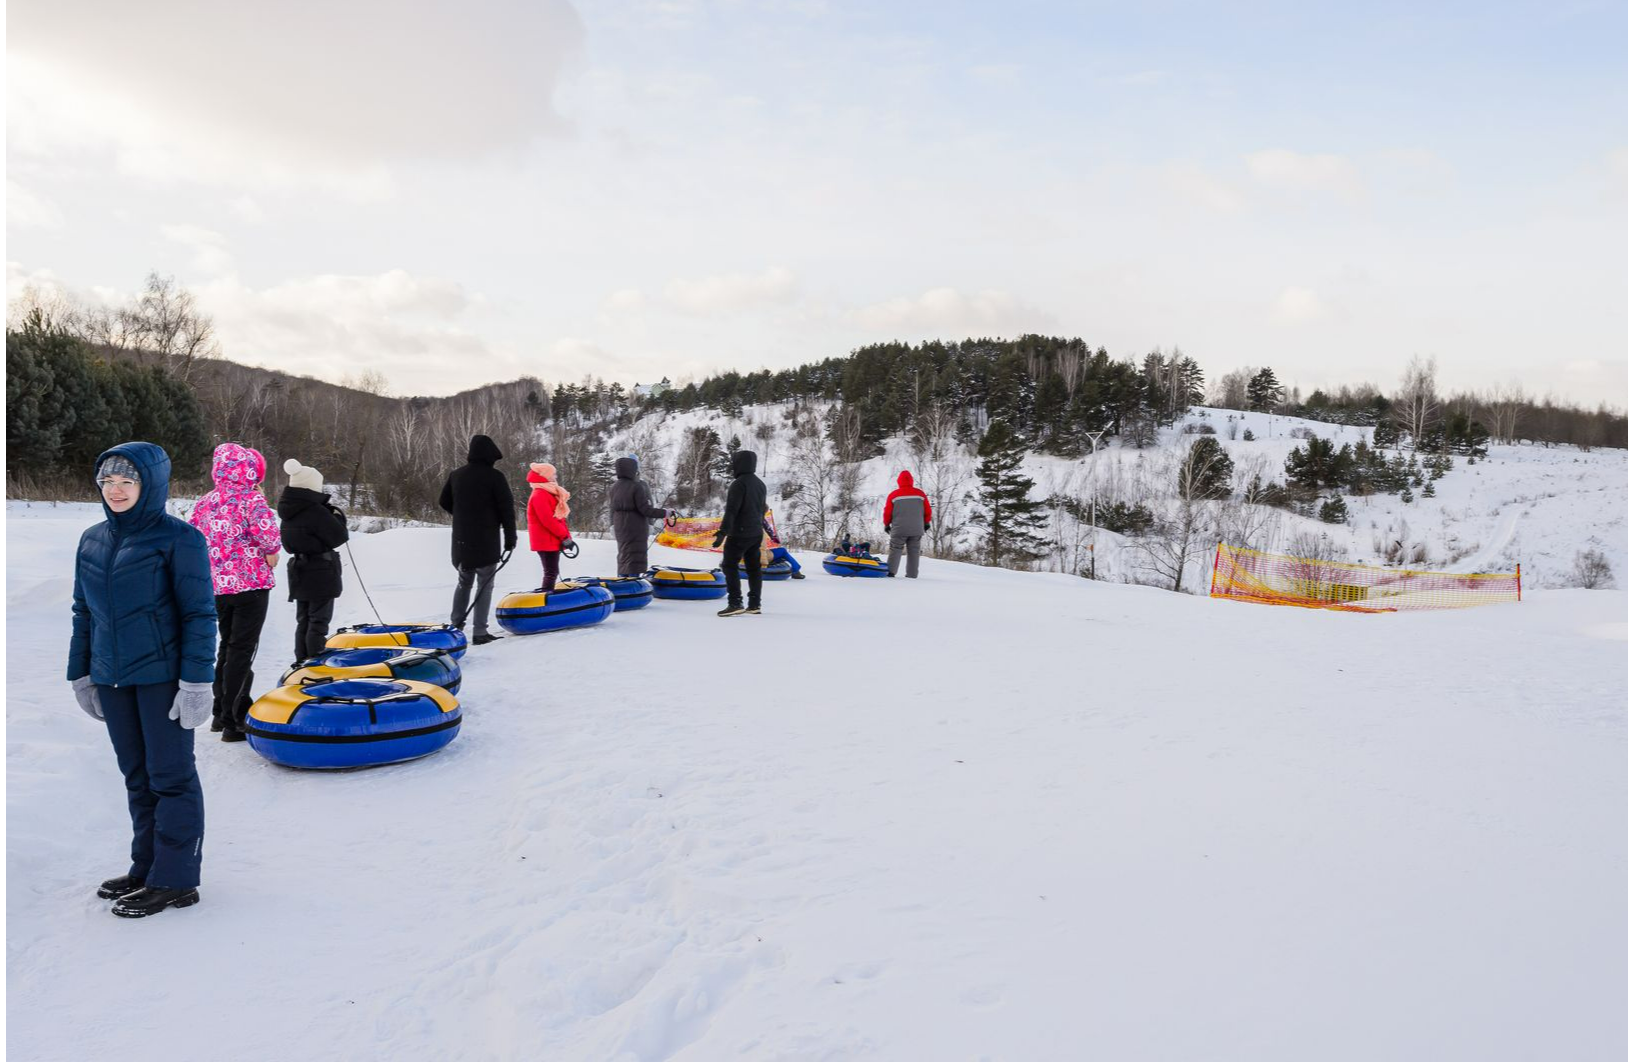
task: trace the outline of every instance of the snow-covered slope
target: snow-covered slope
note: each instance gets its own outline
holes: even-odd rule
[[[1341,527],[1267,508],[1268,528],[1260,547],[1286,553],[1301,539],[1328,538],[1343,561],[1453,570],[1502,571],[1521,565],[1524,585],[1531,588],[1571,587],[1574,560],[1580,550],[1597,550],[1609,558],[1618,588],[1627,586],[1627,450],[1528,445],[1491,447],[1488,456],[1473,465],[1455,456],[1453,470],[1434,483],[1436,496],[1405,502],[1390,494],[1348,498],[1350,521]],[[1310,431],[1340,447],[1371,438],[1371,430],[1275,415],[1195,408],[1181,421],[1159,431],[1159,445],[1143,451],[1113,443],[1091,456],[1073,460],[1030,453],[1023,469],[1036,481],[1038,498],[1054,493],[1089,498],[1094,483],[1155,508],[1159,493],[1172,490],[1171,474],[1198,435],[1184,434],[1185,427],[1210,426],[1235,463],[1237,483],[1244,484],[1254,475],[1283,484],[1286,455],[1306,442],[1292,433]],[[735,437],[760,453],[780,527],[794,520],[778,497],[796,473],[783,406],[759,406],[733,419],[705,407],[674,415],[652,414],[608,441],[615,452],[627,452],[644,440],[654,491],[668,493],[683,437],[694,427],[714,428],[725,443]],[[862,461],[862,501],[853,522],[854,534],[879,539],[879,505],[902,469],[917,467],[907,439],[893,438],[885,455]],[[1096,545],[1098,576],[1112,581],[1155,581],[1135,540],[1099,531]],[[1050,533],[1056,541],[1042,568],[1089,573],[1091,534],[1073,517],[1056,513]],[[975,456],[957,453],[950,522],[967,521],[965,494],[975,488]],[[1203,594],[1209,582],[1210,550],[1192,564],[1186,587]],[[956,540],[964,544],[973,533],[962,529]]]
[[[805,554],[810,579],[769,586],[764,617],[720,620],[709,603],[661,602],[593,628],[482,646],[464,660],[465,727],[450,748],[418,763],[342,774],[294,773],[199,734],[208,823],[201,905],[136,923],[113,918],[91,894],[97,880],[125,869],[126,812],[112,751],[63,682],[72,550],[94,507],[8,505],[8,1048],[33,1059],[917,1059],[1469,1059],[1618,1057],[1625,1040],[1625,604],[1622,592],[1530,591],[1523,604],[1449,613],[1363,616],[1253,606],[1065,577],[928,561],[918,582],[834,580]],[[446,532],[405,527],[356,537],[354,554],[386,618],[437,620],[450,594]],[[292,610],[277,589],[257,671],[263,687],[286,663]],[[609,571],[612,545],[589,539],[570,573]],[[350,574],[337,623],[371,618]],[[531,586],[529,556],[504,572],[504,585]],[[653,550],[653,562],[703,565],[706,556]]]

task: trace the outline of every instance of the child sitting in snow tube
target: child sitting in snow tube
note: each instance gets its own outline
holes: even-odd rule
[[[842,548],[822,561],[826,573],[838,576],[884,578],[890,573],[885,561],[867,552],[867,543],[851,544],[842,542]]]

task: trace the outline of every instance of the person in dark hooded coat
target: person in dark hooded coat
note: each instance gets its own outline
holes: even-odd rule
[[[517,539],[515,498],[504,473],[494,467],[504,454],[487,435],[474,435],[471,440],[466,464],[450,473],[439,498],[439,507],[452,515],[452,561],[459,574],[452,607],[451,624],[460,628],[470,608],[471,587],[474,595],[471,644],[484,644],[498,639],[487,631],[493,582],[502,555],[514,551]]]
[[[104,519],[82,533],[76,556],[72,596],[72,626],[66,676],[82,710],[105,725],[124,778],[132,829],[130,870],[99,885],[97,895],[115,901],[112,912],[123,917],[141,917],[198,903],[204,823],[203,794],[194,759],[194,731],[211,717],[215,671],[217,619],[207,541],[195,527],[166,513],[171,462],[163,448],[148,442],[127,442],[105,451],[97,460],[95,477],[102,495]]]
[[[617,573],[621,576],[643,575],[648,569],[648,546],[651,535],[649,520],[668,517],[668,511],[654,506],[647,484],[638,478],[638,460],[631,456],[617,459],[615,466],[617,479],[610,487],[608,493],[612,526],[617,549]]]
[[[717,614],[722,617],[746,614],[760,615],[762,586],[760,552],[763,539],[766,508],[766,486],[755,474],[757,454],[742,449],[731,457],[731,467],[734,477],[728,490],[725,514],[713,541],[714,547],[721,548],[724,542],[722,566],[728,590],[728,605]],[[749,586],[748,607],[744,607],[739,568],[747,570]]]
[[[343,591],[341,560],[336,550],[350,537],[344,513],[331,503],[331,495],[323,490],[324,482],[320,471],[291,458],[282,465],[290,480],[277,501],[282,546],[292,555],[287,564],[288,599],[297,603],[294,648],[294,665],[323,652],[337,599]]]

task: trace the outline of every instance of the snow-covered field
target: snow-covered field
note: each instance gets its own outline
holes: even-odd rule
[[[464,729],[446,751],[409,765],[339,774],[294,773],[200,732],[208,827],[202,904],[134,923],[111,917],[92,889],[125,867],[127,813],[108,738],[76,708],[63,678],[74,542],[96,507],[8,504],[8,1049],[26,1059],[1034,1059],[1586,1059],[1619,1057],[1625,1047],[1625,601],[1622,592],[1529,591],[1523,604],[1447,613],[1363,616],[1251,606],[1122,585],[927,561],[919,582],[834,580],[805,554],[810,579],[769,586],[764,617],[718,620],[710,603],[662,602],[591,629],[501,641],[464,659]],[[401,528],[355,537],[354,553],[385,618],[439,620],[452,582],[444,530]],[[286,664],[293,614],[277,589],[257,675],[265,687]],[[609,572],[612,544],[588,539],[569,574]],[[351,574],[337,623],[371,619]],[[535,585],[529,554],[504,573],[505,586]],[[706,556],[653,549],[653,562],[705,566]],[[1528,502],[1509,540],[1538,529]]]

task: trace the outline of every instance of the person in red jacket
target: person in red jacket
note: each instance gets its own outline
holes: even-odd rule
[[[553,592],[558,580],[561,550],[571,539],[567,518],[569,514],[569,492],[557,482],[555,466],[547,463],[530,464],[527,480],[531,488],[527,511],[527,519],[530,548],[539,555],[543,569],[543,585],[538,588],[543,592]]]
[[[931,527],[932,511],[927,495],[915,487],[911,473],[905,470],[899,473],[897,488],[888,495],[883,512],[883,523],[890,540],[887,564],[889,577],[896,577],[904,549],[908,552],[907,578],[917,578],[923,533]]]

